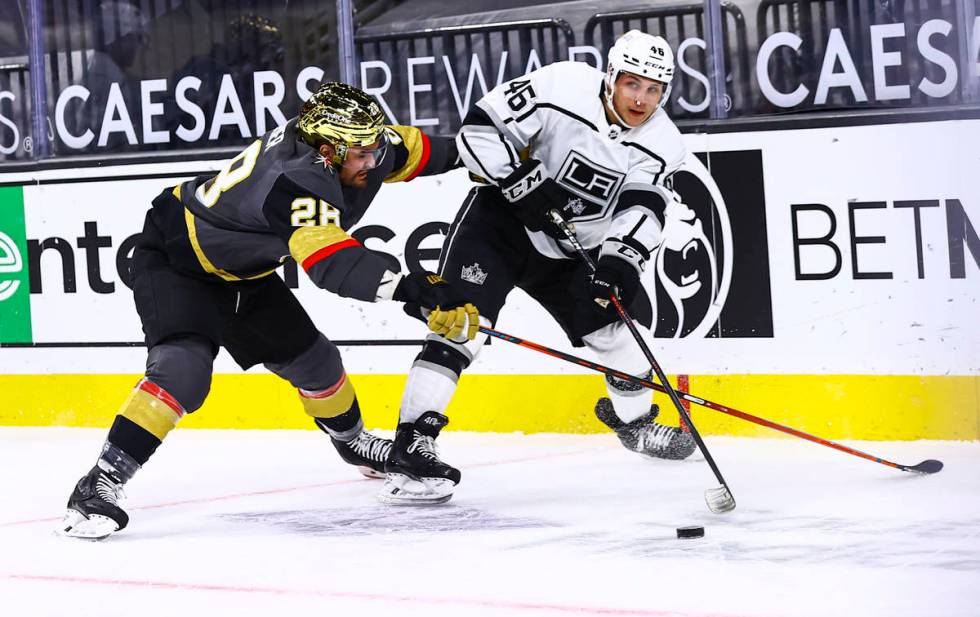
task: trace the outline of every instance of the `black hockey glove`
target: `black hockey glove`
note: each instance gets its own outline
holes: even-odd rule
[[[559,212],[568,204],[570,196],[556,181],[549,177],[542,163],[535,159],[527,159],[515,171],[499,182],[499,186],[504,197],[512,204],[514,213],[529,230],[535,232],[542,231],[557,240],[565,237],[551,219],[548,213],[553,209]]]
[[[428,309],[439,307],[446,309],[462,306],[468,302],[460,292],[438,275],[430,272],[415,272],[404,275],[398,283],[391,297],[396,301],[415,304]]]
[[[614,310],[609,300],[611,294],[616,293],[624,307],[629,307],[637,295],[641,286],[640,278],[645,262],[651,256],[644,247],[631,239],[607,238],[602,245],[596,271],[591,278],[591,294],[598,305],[609,310]]]
[[[479,330],[479,313],[475,305],[466,301],[460,293],[440,276],[429,272],[418,272],[405,275],[399,282],[393,293],[392,299],[406,303],[406,310],[411,314],[421,307],[429,310],[428,315],[420,315],[431,331],[453,341],[462,342],[474,339]]]

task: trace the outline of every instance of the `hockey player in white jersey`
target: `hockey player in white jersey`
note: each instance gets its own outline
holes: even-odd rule
[[[651,326],[652,308],[640,280],[644,266],[660,243],[666,215],[686,217],[689,211],[665,184],[687,155],[680,133],[661,107],[668,96],[673,72],[673,55],[665,39],[633,30],[620,37],[610,51],[606,74],[580,62],[559,62],[499,85],[480,100],[467,115],[456,141],[464,165],[486,183],[470,192],[455,218],[440,258],[439,273],[480,307],[480,322],[492,326],[510,290],[520,286],[555,318],[574,345],[590,348],[602,363],[649,379],[650,368],[637,344],[607,302],[614,289],[646,334]],[[448,501],[461,473],[438,458],[434,440],[448,420],[444,414],[462,371],[471,363],[485,342],[485,335],[457,342],[430,335],[411,369],[401,404],[399,424],[386,466],[387,478],[379,498],[388,503],[411,504]],[[656,458],[683,459],[692,453],[696,445],[688,433],[659,423],[647,390],[607,376],[608,398],[599,399],[594,411],[628,449]],[[596,257],[598,268],[593,276],[547,215],[555,208],[572,224],[581,244]]]

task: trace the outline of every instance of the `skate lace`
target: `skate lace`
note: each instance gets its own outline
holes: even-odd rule
[[[416,453],[430,460],[438,461],[437,450],[434,438],[422,434],[416,431],[412,442],[407,449],[408,453]]]
[[[654,451],[661,451],[668,448],[675,433],[675,429],[669,426],[654,423],[640,431],[638,437],[637,450],[641,450],[648,449]]]
[[[377,437],[363,430],[350,444],[351,449],[360,456],[369,460],[381,462],[385,461],[388,457],[391,446],[391,441]]]
[[[96,481],[95,490],[99,498],[113,505],[118,505],[118,500],[125,497],[121,486],[112,481],[110,478],[103,473],[100,473]]]

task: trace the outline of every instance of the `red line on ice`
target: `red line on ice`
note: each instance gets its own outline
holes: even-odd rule
[[[281,488],[237,493],[218,496],[198,498],[132,507],[126,509],[134,511],[171,507],[181,505],[208,503],[257,496],[306,490],[359,483],[369,481],[367,478],[356,478],[351,479]],[[588,449],[567,452],[518,458],[501,461],[484,462],[465,466],[469,468],[476,468],[494,465],[500,465],[568,456],[572,456],[586,452],[592,452],[596,449]],[[0,528],[41,523],[49,523],[59,521],[62,517],[47,517],[47,518],[13,521],[0,523]]]
[[[730,614],[690,612],[682,611],[595,607],[528,602],[513,602],[472,598],[429,597],[336,591],[328,591],[251,586],[247,587],[226,585],[119,579],[109,579],[17,574],[1,574],[0,578],[26,581],[133,587],[144,589],[153,589],[257,594],[292,595],[388,602],[400,602],[430,605],[458,605],[530,611],[552,611],[582,614],[649,617],[735,617]]]

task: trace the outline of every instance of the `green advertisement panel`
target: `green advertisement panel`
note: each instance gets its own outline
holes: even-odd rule
[[[20,186],[0,187],[0,343],[32,343],[32,329],[30,299],[29,271],[27,263],[27,250],[23,190]]]

